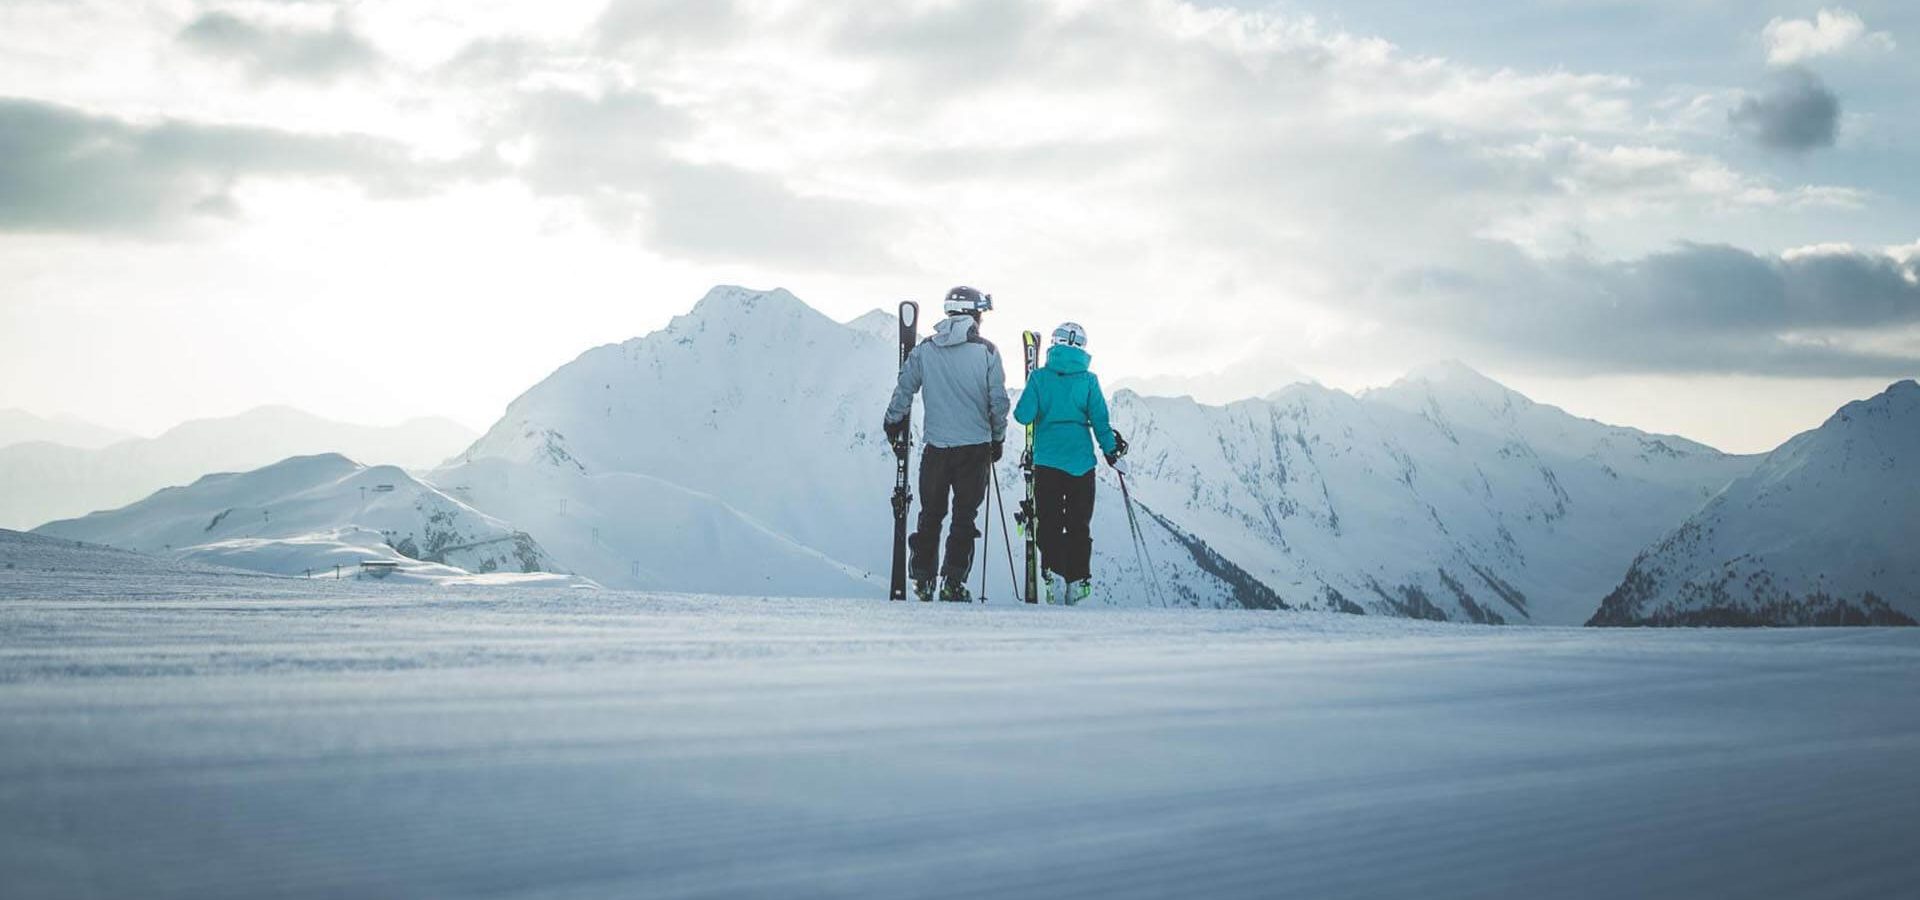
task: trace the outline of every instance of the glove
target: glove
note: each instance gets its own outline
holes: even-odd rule
[[[1108,458],[1110,463],[1114,460],[1124,457],[1128,453],[1129,446],[1127,442],[1120,432],[1116,429],[1110,429],[1112,435],[1114,440],[1114,451]]]
[[[1004,451],[1004,440],[996,440],[992,442],[991,451],[991,461],[998,462],[1002,459]]]
[[[1129,473],[1129,464],[1124,458],[1110,457],[1109,462],[1110,466],[1118,473],[1123,476]]]
[[[897,457],[902,460],[908,459],[910,451],[910,444],[908,438],[906,421],[904,419],[899,422],[883,423],[883,430]]]

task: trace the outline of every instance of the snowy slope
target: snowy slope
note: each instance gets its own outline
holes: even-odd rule
[[[1144,500],[1268,583],[1290,605],[1429,618],[1505,623],[1578,624],[1637,549],[1698,507],[1710,494],[1755,465],[1752,458],[1732,457],[1691,442],[1583,420],[1530,400],[1453,362],[1420,370],[1389,387],[1357,397],[1315,385],[1295,385],[1267,397],[1218,407],[1122,392],[1114,400],[1114,421],[1133,444],[1136,490]]]
[[[893,316],[874,312],[842,325],[822,315],[786,291],[718,287],[661,332],[587,352],[523,394],[457,464],[431,474],[432,482],[535,533],[563,565],[611,586],[810,595],[884,592],[891,538],[890,490],[894,461],[877,428],[897,370]],[[1200,605],[1272,604],[1199,565],[1170,532],[1148,520],[1168,581],[1183,585],[1182,600]],[[1145,580],[1118,578],[1135,559],[1121,506],[1103,498],[1095,531],[1109,600],[1134,603],[1151,601]],[[989,558],[989,595],[1012,597],[999,536]],[[1001,472],[1010,502],[1019,487],[1009,460]],[[1018,379],[1017,347],[1009,363]]]
[[[553,571],[554,565],[532,538],[414,479],[394,466],[364,466],[337,454],[293,458],[247,473],[208,475],[187,486],[166,489],[121,509],[43,525],[35,533],[189,560],[286,575],[333,571],[334,566],[356,567],[364,560],[394,561],[421,578],[449,578],[473,573]]]
[[[1912,624],[1920,615],[1920,385],[1910,380],[1896,383],[1878,396],[1846,405],[1818,429],[1801,434],[1767,456],[1763,463],[1641,554],[1592,618],[1592,624]]]
[[[85,584],[27,583],[0,567],[0,889],[12,898],[737,898],[1486,900],[1908,898],[1919,879],[1920,630],[1623,630],[1483,627],[1327,614],[894,605],[878,599],[760,600],[619,592],[479,591],[253,577],[254,589],[137,574]]]
[[[587,473],[559,467],[484,457],[438,476],[452,494],[539,535],[543,545],[570,570],[604,584],[639,588],[736,594],[822,596],[870,594],[885,590],[884,577],[847,566],[760,523],[721,500],[646,474],[619,471]]]
[[[187,422],[153,439],[130,439],[96,450],[39,443],[0,447],[0,526],[26,528],[55,519],[115,508],[142,498],[165,486],[183,484],[209,472],[246,471],[296,455],[335,452],[374,463],[423,468],[440,464],[472,439],[471,431],[446,419],[422,418],[391,427],[359,426],[328,420],[286,407],[263,407],[236,416]]]
[[[269,595],[288,588],[283,579],[274,579],[260,573],[212,565],[193,560],[178,560],[59,537],[0,529],[0,600],[53,596],[76,599],[115,598],[205,597],[229,590]]]
[[[18,409],[0,409],[0,448],[26,443],[48,443],[84,449],[97,449],[135,436],[131,434],[68,416],[44,417]]]

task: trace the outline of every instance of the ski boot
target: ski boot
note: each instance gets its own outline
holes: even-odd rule
[[[931,602],[934,598],[934,583],[930,580],[914,580],[913,585],[913,593],[920,602]]]
[[[1065,596],[1065,604],[1071,606],[1078,605],[1090,598],[1092,589],[1090,578],[1079,581],[1066,585]]]
[[[1042,602],[1048,605],[1056,605],[1065,603],[1068,596],[1067,589],[1068,582],[1063,577],[1049,570],[1044,570],[1042,585]]]
[[[963,581],[949,579],[944,582],[939,596],[940,600],[947,602],[963,602],[968,603],[972,602],[972,598]]]

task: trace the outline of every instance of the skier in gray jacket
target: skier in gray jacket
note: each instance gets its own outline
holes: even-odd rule
[[[925,442],[918,479],[921,504],[916,530],[909,538],[911,557],[909,572],[916,596],[924,602],[933,599],[935,575],[941,578],[940,598],[945,601],[971,602],[965,583],[971,567],[974,542],[980,536],[974,521],[987,490],[990,465],[1002,457],[1009,404],[1004,367],[996,347],[978,334],[981,314],[992,307],[991,296],[962,285],[948,292],[944,305],[946,317],[935,325],[934,334],[913,348],[902,368],[885,417],[884,431],[902,457],[909,450],[903,428],[916,390],[923,396]],[[940,529],[949,508],[950,493],[953,518],[945,544],[945,562],[941,566]]]

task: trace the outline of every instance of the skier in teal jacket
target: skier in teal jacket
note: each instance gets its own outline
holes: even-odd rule
[[[1045,366],[1035,370],[1022,391],[1014,411],[1015,421],[1033,427],[1036,538],[1047,574],[1046,585],[1050,598],[1063,596],[1069,605],[1090,597],[1090,524],[1095,499],[1095,443],[1110,464],[1124,474],[1126,462],[1117,455],[1118,442],[1109,422],[1108,409],[1097,376],[1089,370],[1086,329],[1068,321],[1054,330]]]

